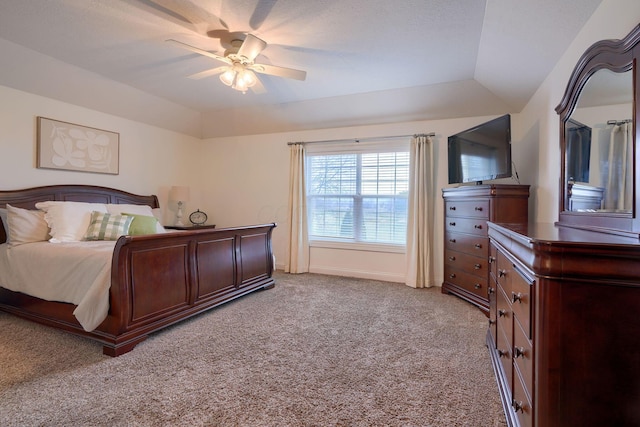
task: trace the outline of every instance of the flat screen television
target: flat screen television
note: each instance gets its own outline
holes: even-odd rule
[[[512,177],[510,115],[508,114],[448,137],[448,166],[449,184],[474,182],[480,184],[485,180]]]

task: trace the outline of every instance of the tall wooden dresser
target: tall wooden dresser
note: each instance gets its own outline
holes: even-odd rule
[[[445,237],[444,280],[441,291],[458,296],[477,306],[488,315],[489,311],[488,283],[489,277],[489,240],[487,232],[487,221],[510,223],[527,223],[528,209],[529,185],[507,185],[491,184],[489,185],[473,185],[442,189],[444,201]]]
[[[638,239],[569,228],[550,224],[530,224],[526,226],[503,225],[489,223],[489,234],[491,241],[491,308],[487,341],[509,426],[565,427],[640,426],[640,243]]]
[[[490,253],[490,323],[487,341],[507,420],[508,426],[564,427],[640,426],[640,156],[638,149],[640,142],[640,71],[640,23],[623,39],[600,40],[589,47],[577,62],[562,100],[556,109],[560,117],[560,173],[559,216],[557,223],[533,223],[522,225],[489,223]],[[591,168],[588,185],[576,184],[569,166],[582,158],[574,149],[575,140],[571,132],[573,119],[589,127],[606,129],[610,132],[624,130],[631,119],[632,138],[626,149],[615,151],[621,145],[608,135],[604,138],[610,150],[592,150],[586,166]],[[598,103],[584,102],[583,93],[598,93]],[[621,119],[611,120],[610,112],[613,105],[625,108],[617,111]],[[593,165],[609,172],[610,179],[599,177]],[[622,170],[624,174],[614,175],[613,170]]]

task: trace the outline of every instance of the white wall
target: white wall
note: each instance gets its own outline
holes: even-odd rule
[[[529,153],[531,161],[535,163],[536,169],[526,164],[526,171],[520,174],[521,179],[525,177],[528,182],[534,184],[533,211],[536,219],[541,222],[553,222],[558,219],[559,205],[560,171],[559,118],[555,111],[562,98],[571,73],[580,57],[589,46],[602,39],[620,39],[627,35],[640,21],[640,3],[636,0],[604,0],[583,28],[531,100],[519,116],[515,130],[522,143],[521,147]]]
[[[198,182],[199,168],[193,167],[193,160],[198,158],[199,147],[203,144],[202,140],[132,121],[2,86],[0,86],[0,168],[0,188],[4,190],[56,184],[86,184],[112,187],[138,194],[158,194],[166,223],[172,222],[176,207],[167,202],[168,188],[172,185],[190,185],[195,187]],[[120,133],[120,174],[113,175],[41,169],[36,168],[36,116],[51,118]],[[186,205],[187,210],[199,203],[200,191],[194,191],[193,200]]]
[[[279,269],[283,266],[286,252],[287,200],[289,157],[287,142],[367,137],[434,132],[437,161],[437,188],[447,187],[446,152],[446,137],[491,119],[496,116],[391,124],[203,140],[13,89],[0,85],[0,189],[10,189],[51,184],[76,183],[109,186],[140,194],[159,194],[161,205],[167,208],[165,223],[172,222],[175,209],[166,199],[170,185],[190,185],[193,199],[184,207],[187,214],[198,208],[207,212],[211,221],[221,227],[272,222],[281,224],[274,232],[274,249]],[[592,43],[601,39],[624,37],[640,20],[640,3],[636,0],[604,0],[523,111],[512,115],[513,158],[521,183],[531,185],[530,218],[551,223],[558,217],[559,171],[559,122],[554,109],[561,99],[570,74],[580,56]],[[37,169],[35,157],[36,116],[42,116],[112,131],[120,133],[120,174],[116,176]],[[311,257],[313,268],[321,272],[404,281],[405,255],[315,249]],[[442,199],[439,191],[436,197],[436,284],[442,283]]]
[[[280,269],[283,265],[286,252],[288,161],[287,142],[394,135],[434,131],[438,163],[436,188],[446,187],[446,137],[495,117],[488,117],[416,122],[348,128],[338,128],[296,133],[285,133],[229,138],[209,139],[203,150],[203,158],[208,158],[211,163],[204,181],[225,182],[225,186],[211,186],[207,191],[207,201],[215,219],[222,225],[275,221],[282,225],[274,231],[274,249]],[[640,20],[640,3],[636,0],[604,0],[531,100],[520,114],[512,114],[512,129],[513,157],[521,184],[531,184],[529,216],[533,221],[554,222],[558,217],[560,156],[559,149],[559,122],[555,108],[562,98],[569,76],[582,53],[592,44],[600,39],[623,38]],[[391,254],[315,249],[311,254],[312,269],[322,272],[403,281],[405,260],[404,254]],[[439,225],[436,231],[436,285],[442,282],[442,248],[443,230]],[[442,224],[442,199],[437,194],[436,224]],[[234,178],[235,172],[244,170],[253,172],[246,177]],[[498,180],[503,183],[514,183],[514,180]]]
[[[220,227],[276,222],[280,224],[272,236],[278,268],[283,268],[286,251],[287,199],[289,160],[289,141],[347,138],[359,138],[428,132],[435,132],[435,151],[437,158],[437,189],[447,186],[446,141],[447,136],[489,120],[494,116],[475,118],[429,121],[287,133],[203,140],[7,87],[0,85],[0,151],[0,189],[15,189],[44,185],[77,183],[112,187],[138,194],[157,194],[164,211],[164,224],[173,223],[176,206],[168,200],[168,188],[173,185],[188,185],[191,189],[191,200],[185,206],[185,215],[198,208],[208,213],[210,222]],[[120,133],[120,174],[112,175],[41,169],[36,168],[36,116],[41,116]],[[315,248],[311,255],[313,271],[326,273],[404,282],[405,256],[401,253],[363,252]],[[442,201],[439,189],[436,198],[436,254],[442,254]],[[436,285],[442,282],[442,258],[436,259]]]
[[[391,136],[434,132],[437,183],[436,204],[435,254],[436,285],[441,285],[443,278],[443,207],[440,189],[448,186],[447,165],[447,137],[496,117],[487,116],[471,118],[413,122],[299,132],[220,138],[207,140],[200,157],[207,159],[203,181],[212,184],[207,188],[204,206],[218,226],[231,226],[272,222],[279,224],[273,234],[273,244],[277,267],[283,269],[287,252],[287,232],[289,219],[287,215],[289,170],[289,149],[287,142]],[[405,254],[320,248],[313,247],[310,254],[310,270],[314,272],[403,282],[405,278]],[[518,154],[519,141],[514,139],[514,162],[525,163]],[[499,182],[515,183],[512,179]]]

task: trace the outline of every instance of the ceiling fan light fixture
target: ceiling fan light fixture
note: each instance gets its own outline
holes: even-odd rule
[[[239,74],[238,78],[242,80],[246,86],[247,87],[252,87],[256,84],[257,80],[257,77],[253,71],[246,69],[245,69]]]
[[[234,83],[236,79],[236,72],[233,68],[229,67],[225,72],[221,74],[219,78],[223,83],[224,84],[228,86],[232,86]]]
[[[235,64],[234,66],[229,68],[223,73],[219,77],[224,84],[234,89],[244,93],[250,88],[254,86],[257,82],[257,77],[253,71],[246,69],[243,65]]]
[[[245,33],[228,33],[229,39],[223,46],[227,48],[223,56],[171,39],[167,40],[183,48],[199,54],[226,63],[223,65],[188,76],[193,79],[199,79],[219,74],[220,81],[225,85],[244,93],[252,86],[255,93],[264,93],[265,89],[254,72],[273,76],[282,77],[303,81],[307,76],[307,72],[279,66],[256,63],[254,61],[267,46],[266,42],[251,34]],[[216,30],[206,33],[217,34]],[[213,37],[220,38],[216,35]]]
[[[254,72],[304,81],[306,77],[306,71],[277,66],[257,63],[253,62],[266,47],[267,43],[257,37],[247,33],[228,33],[232,37],[225,46],[227,48],[223,56],[171,39],[167,40],[195,53],[212,58],[225,63],[226,65],[203,71],[190,76],[188,78],[199,79],[219,74],[220,80],[227,86],[244,93],[251,87],[257,93],[264,93],[265,89]]]
[[[232,87],[232,88],[241,92],[244,94],[248,89],[247,85],[246,84],[243,80],[239,79],[237,79],[235,84]]]

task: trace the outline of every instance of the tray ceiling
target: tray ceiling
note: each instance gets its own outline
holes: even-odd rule
[[[342,0],[338,1],[262,0],[51,0],[47,1],[1,0],[0,5],[0,54],[4,56],[0,84],[201,137],[225,136],[391,122],[520,112],[532,95],[602,0],[429,0]],[[269,43],[255,61],[308,71],[305,82],[260,75],[266,94],[242,94],[223,85],[216,76],[194,81],[186,76],[220,65],[213,59],[194,54],[164,41],[172,38],[222,55],[230,32],[250,32]]]

